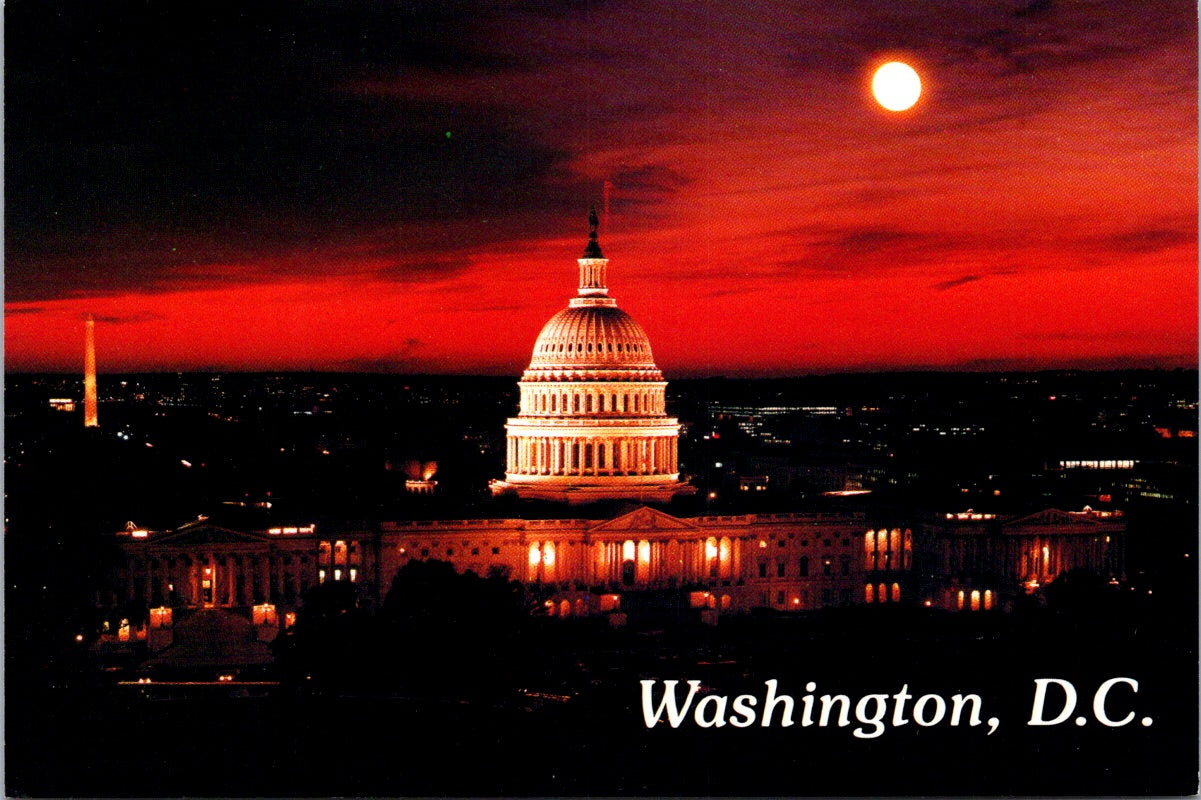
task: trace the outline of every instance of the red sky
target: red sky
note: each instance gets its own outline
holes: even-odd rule
[[[101,370],[304,369],[519,373],[542,324],[574,293],[588,207],[612,181],[611,215],[601,231],[611,293],[648,330],[658,365],[670,375],[806,373],[856,369],[1195,366],[1197,349],[1197,46],[1194,5],[1037,2],[974,8],[960,2],[847,3],[842,5],[612,2],[446,8],[303,18],[284,5],[252,19],[161,10],[148,22],[142,4],[120,5],[112,20],[73,11],[52,19],[22,6],[9,13],[7,72],[5,357],[7,370],[79,370],[85,312],[94,314]],[[891,57],[909,61],[922,75],[924,95],[907,113],[885,112],[869,96],[871,70]],[[129,37],[149,24],[185,37]],[[48,55],[39,35],[67,41]]]

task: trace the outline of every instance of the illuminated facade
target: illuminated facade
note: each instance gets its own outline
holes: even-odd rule
[[[371,528],[324,530],[310,524],[241,532],[198,520],[171,531],[155,532],[128,526],[121,539],[127,558],[113,594],[98,598],[101,607],[150,610],[132,622],[126,638],[146,639],[147,615],[151,632],[171,625],[172,613],[221,608],[252,618],[257,629],[275,631],[293,622],[305,589],[331,580],[352,583],[363,606],[379,606],[397,571],[410,561],[443,560],[458,570],[521,581],[550,616],[618,614],[644,594],[674,595],[683,606],[718,615],[760,609],[803,611],[840,606],[902,603],[969,612],[1007,608],[1069,570],[1079,568],[1122,579],[1125,524],[1120,512],[1048,510],[1019,518],[964,511],[908,525],[862,512],[715,515],[681,518],[644,506],[608,519],[476,519],[385,522]]]
[[[1032,594],[1072,569],[1083,569],[1120,580],[1125,578],[1125,521],[1121,511],[1098,511],[1088,507],[1072,513],[1051,508],[1028,516],[1008,517],[970,511],[942,516],[923,526],[919,568],[927,578],[926,593],[934,606],[955,610],[986,610],[1019,594]]]
[[[614,499],[666,502],[674,495],[696,491],[680,480],[677,450],[680,425],[665,413],[665,382],[653,359],[648,338],[640,325],[607,295],[607,262],[597,241],[596,216],[593,211],[588,245],[579,260],[579,294],[544,326],[535,343],[532,358],[519,383],[520,411],[507,422],[507,462],[505,480],[492,483],[493,494],[515,494],[524,499],[540,499],[581,503]]]

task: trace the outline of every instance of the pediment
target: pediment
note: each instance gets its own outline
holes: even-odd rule
[[[589,530],[594,534],[611,534],[631,532],[648,533],[694,532],[698,529],[695,525],[660,511],[644,506],[610,520],[601,523]]]
[[[1003,528],[1023,526],[1061,526],[1094,527],[1099,523],[1094,519],[1077,514],[1073,514],[1057,509],[1046,509],[1027,516],[1005,522]]]
[[[266,540],[267,536],[249,532],[240,531],[205,523],[196,523],[187,525],[153,537],[152,541],[156,544],[187,545],[214,544],[239,544],[260,543]]]

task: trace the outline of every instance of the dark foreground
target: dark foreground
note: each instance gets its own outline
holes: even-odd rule
[[[1196,655],[1190,609],[1177,619],[1128,617],[1112,620],[1048,613],[966,618],[907,609],[867,614],[862,609],[801,620],[734,619],[718,627],[668,632],[609,631],[586,623],[546,634],[543,685],[425,697],[351,686],[317,687],[287,680],[266,693],[203,686],[163,700],[164,692],[77,678],[8,685],[7,783],[10,795],[72,796],[598,795],[1070,794],[1075,795],[1191,794],[1197,790]],[[894,694],[906,683],[911,694],[981,694],[985,714],[1000,719],[1000,728],[891,725],[876,739],[855,738],[854,710],[848,727],[798,724],[793,726],[697,728],[692,715],[678,728],[645,726],[641,709],[639,679],[701,679],[708,694],[762,694],[769,678],[800,701],[808,681],[818,684],[815,694]],[[1076,711],[1064,724],[1028,727],[1035,678],[1071,680],[1081,694]],[[1110,695],[1109,717],[1137,713],[1129,726],[1107,728],[1092,716],[1093,692],[1113,676],[1137,679],[1139,692],[1118,685]],[[1048,718],[1062,706],[1048,698]]]

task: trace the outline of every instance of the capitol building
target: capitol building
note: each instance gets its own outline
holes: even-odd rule
[[[520,381],[520,413],[507,422],[507,465],[505,479],[492,484],[493,494],[513,493],[522,498],[564,501],[572,504],[616,499],[663,503],[678,494],[696,492],[680,480],[677,451],[680,428],[677,420],[665,415],[665,382],[653,359],[649,339],[640,325],[607,294],[607,260],[597,241],[597,217],[592,211],[588,244],[579,260],[579,294],[547,322],[535,342],[532,358]]]
[[[152,531],[131,524],[117,536],[126,559],[109,592],[96,597],[100,608],[147,608],[145,619],[123,618],[113,636],[123,642],[147,642],[152,653],[169,648],[174,627],[200,611],[222,611],[244,620],[251,640],[267,641],[292,624],[306,588],[331,581],[353,583],[361,605],[379,607],[398,569],[415,560],[444,560],[461,570],[520,581],[550,616],[608,615],[614,625],[651,604],[715,622],[722,616],[758,609],[792,612],[851,605],[907,603],[968,613],[1003,608],[1074,568],[1123,578],[1125,521],[1120,511],[1052,510],[1008,517],[947,508],[900,520],[887,511],[794,512],[678,517],[661,510],[673,497],[696,492],[681,475],[677,451],[680,423],[665,413],[665,384],[644,329],[609,296],[607,268],[593,212],[587,244],[579,261],[579,293],[542,328],[520,382],[519,413],[507,421],[505,477],[491,482],[492,495],[557,503],[562,516],[380,521],[317,525],[308,521],[260,530],[233,529],[202,517],[170,530]],[[435,490],[429,475],[409,482],[423,491]]]

